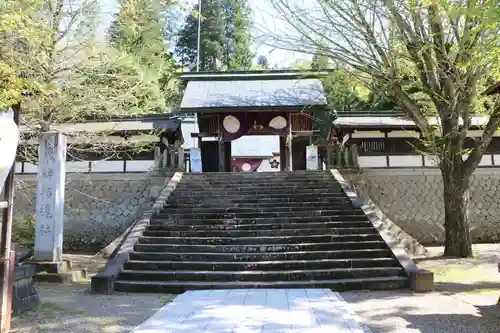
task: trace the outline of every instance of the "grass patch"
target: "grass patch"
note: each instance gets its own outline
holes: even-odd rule
[[[55,317],[67,315],[73,315],[84,314],[82,313],[84,312],[67,309],[57,304],[58,303],[44,301],[40,303],[36,310],[37,314],[49,317]]]
[[[66,310],[55,303],[49,302],[41,302],[38,307],[37,309],[38,311],[53,312],[60,312]]]
[[[481,281],[484,279],[485,271],[484,267],[479,266],[473,267],[466,267],[458,265],[456,266],[446,266],[427,268],[434,273],[437,281],[444,282],[453,282],[470,281],[472,282],[477,281]]]
[[[500,289],[498,288],[472,288],[474,289],[464,290],[463,292],[464,294],[483,295],[493,295],[495,296],[500,295]]]

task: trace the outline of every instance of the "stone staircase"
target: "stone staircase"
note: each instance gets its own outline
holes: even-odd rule
[[[138,242],[115,282],[115,290],[125,292],[179,292],[192,289],[233,288],[267,288],[324,287],[336,290],[407,288],[409,284],[408,278],[386,244],[361,210],[354,208],[340,186],[329,172],[297,171],[298,172],[185,174],[161,213],[154,217]]]

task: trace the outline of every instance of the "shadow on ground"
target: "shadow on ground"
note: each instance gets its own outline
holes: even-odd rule
[[[12,322],[13,333],[88,333],[92,332],[113,333],[122,333],[129,332],[173,299],[173,295],[155,295],[145,294],[137,295],[133,294],[122,295],[118,294],[110,295],[93,295],[88,292],[88,282],[70,285],[40,284],[36,287],[41,299],[41,304],[38,309],[14,318]]]
[[[360,317],[363,324],[368,326],[375,333],[408,333],[412,332],[431,333],[470,333],[474,332],[485,333],[500,332],[500,306],[493,304],[477,306],[467,302],[460,298],[439,292],[424,294],[416,294],[409,291],[378,291],[376,292],[347,292],[341,294],[349,304],[352,310]]]

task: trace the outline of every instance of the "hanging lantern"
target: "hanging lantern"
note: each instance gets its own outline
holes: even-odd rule
[[[6,179],[15,160],[17,149],[19,142],[19,129],[13,118],[14,112],[10,109],[8,110],[0,110],[0,153],[2,157],[0,160],[0,194],[3,190]]]

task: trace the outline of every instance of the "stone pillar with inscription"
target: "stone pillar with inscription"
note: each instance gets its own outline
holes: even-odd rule
[[[66,143],[66,137],[59,133],[43,133],[40,141],[39,150],[39,155],[36,202],[36,223],[35,252],[34,257],[35,261],[54,262],[62,262],[63,231],[64,207],[65,183]]]

